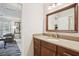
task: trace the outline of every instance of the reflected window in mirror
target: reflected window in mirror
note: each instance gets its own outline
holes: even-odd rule
[[[48,6],[48,10],[50,10],[55,7],[61,5],[65,3],[49,3]]]

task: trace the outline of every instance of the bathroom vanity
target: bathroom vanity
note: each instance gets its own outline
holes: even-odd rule
[[[79,42],[75,41],[74,41],[63,39],[53,37],[49,37],[44,35],[35,35],[33,36],[34,50],[34,56],[79,56]]]

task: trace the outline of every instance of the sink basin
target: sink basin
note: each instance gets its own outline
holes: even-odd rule
[[[60,39],[61,38],[50,37],[46,37],[47,40],[59,41]]]
[[[61,39],[58,38],[50,37],[42,35],[38,37],[40,37],[46,39],[44,40],[55,41],[59,41]]]
[[[53,39],[49,39],[47,40],[55,41],[59,41],[61,39],[55,38],[51,38]]]

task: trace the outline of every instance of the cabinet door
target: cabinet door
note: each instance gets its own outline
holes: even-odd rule
[[[55,56],[56,54],[57,53],[49,49],[42,46],[41,47],[41,56]]]
[[[36,46],[34,48],[34,56],[40,56],[40,48]]]
[[[58,54],[57,52],[58,56],[79,56],[79,53],[66,48],[60,47],[58,45]]]
[[[50,56],[56,56],[56,52],[51,50],[50,51]]]
[[[41,47],[41,56],[49,56],[50,54],[50,50],[49,50],[46,48],[42,46]]]
[[[35,38],[33,38],[34,40],[34,56],[40,56],[40,40]]]
[[[41,41],[41,55],[46,56],[55,56],[56,54],[56,45],[43,41]]]

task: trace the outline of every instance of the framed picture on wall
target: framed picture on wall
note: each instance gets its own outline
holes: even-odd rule
[[[21,38],[21,31],[20,33],[21,29],[21,25],[20,27],[21,23],[22,22],[15,22],[15,26],[16,28],[14,30],[15,38]],[[18,36],[17,37],[17,35],[18,35]]]

